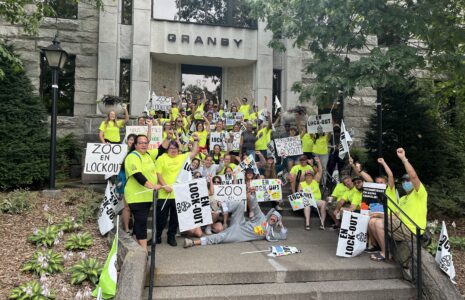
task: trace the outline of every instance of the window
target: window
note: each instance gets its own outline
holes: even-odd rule
[[[216,25],[257,29],[257,23],[255,19],[250,18],[250,9],[245,0],[158,0],[153,0],[153,18],[164,20]]]
[[[128,25],[132,25],[132,15],[133,1],[131,0],[124,0],[122,1],[121,20],[121,24]]]
[[[131,77],[131,60],[127,59],[121,59],[120,62],[120,67],[119,96],[124,98],[126,102],[130,102]]]
[[[190,91],[194,100],[196,101],[201,98],[204,90],[208,100],[212,100],[217,98],[215,97],[221,98],[221,81],[222,69],[219,67],[215,67],[192,65],[181,65],[182,79],[182,93],[185,95],[186,91]]]
[[[46,17],[50,17],[68,19],[77,19],[78,17],[78,5],[77,1],[61,0],[47,0],[48,5],[55,11],[46,13]]]
[[[75,62],[76,56],[68,54],[68,59],[63,69],[59,70],[58,81],[59,89],[57,107],[57,114],[63,116],[73,116],[74,110],[75,75]],[[40,58],[40,85],[39,89],[40,95],[49,113],[51,112],[52,100],[52,70],[48,65],[45,55],[42,52]]]

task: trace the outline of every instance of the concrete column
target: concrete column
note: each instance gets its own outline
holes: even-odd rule
[[[118,62],[117,51],[118,43],[118,1],[108,0],[103,0],[105,9],[100,11],[99,26],[98,31],[99,31],[98,54],[98,73],[97,98],[99,99],[106,94],[117,95],[116,85],[117,79],[117,70]]]
[[[299,95],[291,90],[293,83],[297,81],[301,81],[302,69],[302,62],[301,53],[300,49],[292,47],[292,41],[287,40],[284,41],[286,48],[286,52],[284,52],[282,62],[282,80],[281,84],[282,88],[282,99],[281,103],[286,110],[294,107],[300,104],[298,99]]]
[[[133,0],[133,31],[132,58],[131,81],[131,115],[140,115],[143,111],[145,102],[148,100],[150,92],[150,73],[151,61],[150,57],[151,21],[151,1],[143,0]]]
[[[267,46],[272,37],[272,32],[264,30],[265,26],[265,22],[258,22],[257,39],[257,63],[255,64],[254,77],[254,82],[253,87],[255,94],[254,96],[257,101],[259,108],[264,108],[264,96],[268,96],[268,108],[271,112],[272,99],[273,77],[273,50]]]

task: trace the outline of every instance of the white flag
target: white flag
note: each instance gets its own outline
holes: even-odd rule
[[[275,99],[275,114],[276,114],[278,109],[281,108],[282,108],[282,106],[276,94]]]
[[[341,125],[341,132],[340,139],[339,152],[339,156],[342,160],[344,158],[347,153],[349,153],[349,147],[352,142],[352,138],[351,138],[349,133],[346,130],[344,122],[342,120]]]
[[[108,180],[107,185],[105,192],[105,196],[100,206],[98,217],[98,223],[99,229],[101,234],[104,235],[114,228],[113,220],[116,215],[115,211],[115,207],[118,203],[118,200],[113,191],[113,184]]]
[[[179,173],[176,180],[176,183],[184,183],[188,181],[191,181],[193,178],[191,170],[191,160],[189,155],[187,155],[185,160]]]
[[[452,257],[450,244],[445,222],[442,222],[442,227],[439,240],[438,242],[438,246],[436,254],[435,259],[439,266],[441,270],[445,272],[449,277],[453,284],[457,283],[454,281],[455,275],[455,270]]]

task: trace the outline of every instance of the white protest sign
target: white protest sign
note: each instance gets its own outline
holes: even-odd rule
[[[442,225],[441,232],[438,244],[435,260],[438,264],[441,270],[447,274],[452,282],[455,284],[454,277],[455,279],[455,267],[454,267],[449,239],[446,226],[443,220]]]
[[[225,119],[225,125],[228,127],[230,127],[234,125],[235,123],[235,117],[234,113],[229,112],[225,112],[223,115],[223,116]]]
[[[241,201],[246,200],[246,185],[244,184],[229,184],[227,185],[214,185],[214,195],[216,200],[219,201],[223,202],[234,201]]]
[[[215,145],[219,145],[223,151],[226,149],[226,140],[225,133],[219,132],[210,132],[210,150],[213,151]]]
[[[247,169],[253,169],[254,173],[254,174],[258,175],[260,174],[254,158],[254,155],[249,155],[238,165],[234,168],[233,172],[236,174],[240,173],[238,172],[243,172]]]
[[[343,257],[354,257],[362,253],[366,248],[368,223],[370,219],[369,216],[351,212],[347,211],[344,211],[340,229],[338,242],[336,255]]]
[[[152,109],[156,111],[162,111],[169,112],[171,108],[171,98],[169,97],[162,96],[158,96],[154,98],[152,98]]]
[[[277,154],[281,157],[299,155],[303,154],[301,140],[299,136],[294,136],[296,137],[290,137],[278,139],[275,139],[276,150]]]
[[[341,123],[341,130],[339,148],[339,156],[342,160],[344,158],[346,153],[349,153],[349,149],[352,142],[352,139],[350,135],[346,130],[346,128],[343,120]]]
[[[173,187],[175,198],[180,232],[182,232],[207,225],[212,224],[212,219],[208,188],[206,180],[204,178],[200,178],[184,183],[173,184]]]
[[[152,126],[151,129],[151,138],[149,146],[149,150],[150,149],[160,148],[159,147],[162,141],[162,137],[163,131],[162,126]],[[147,135],[148,131],[148,126],[126,126],[126,130],[125,139],[124,139],[127,143],[127,137],[131,134],[139,135],[140,134]]]
[[[127,153],[127,146],[122,144],[115,144],[87,143],[84,171],[85,174],[108,174],[115,175],[119,173],[121,165],[125,158]]]
[[[240,150],[240,146],[241,132],[231,132],[230,134],[232,138],[232,140],[231,151],[238,151]]]
[[[253,188],[254,186],[256,190],[255,194],[258,202],[273,201],[278,201],[282,200],[281,180],[277,179],[259,179],[257,180],[252,180],[251,185]]]
[[[302,209],[306,207],[311,206],[311,204],[308,198],[309,197],[304,197],[304,196],[301,192],[297,192],[288,196],[288,199],[290,203],[293,210],[294,211]]]
[[[226,174],[222,175],[218,175],[221,179],[221,184],[224,185],[233,184],[233,177],[229,174]]]
[[[185,182],[190,181],[193,179],[191,165],[191,160],[189,155],[187,155],[185,160],[179,173],[176,179],[176,183],[181,183]]]
[[[236,177],[236,183],[239,184],[245,184],[245,174],[242,172],[240,172],[235,175]]]
[[[236,123],[237,122],[241,122],[243,117],[243,113],[241,113],[237,112],[239,113],[235,113],[234,118]]]
[[[384,194],[384,193],[386,189],[386,184],[375,183],[369,182],[363,182],[363,185],[362,198],[366,204],[374,203],[378,203],[380,198],[379,199],[379,194]]]
[[[100,207],[98,215],[98,223],[100,234],[104,235],[114,228],[113,220],[116,216],[115,210],[115,206],[118,204],[118,200],[113,191],[114,187],[113,184],[108,181],[107,186],[105,191],[105,195]]]
[[[320,115],[316,115],[310,116],[307,120],[307,132],[310,134],[319,134],[333,132],[332,115],[330,114],[324,114]]]

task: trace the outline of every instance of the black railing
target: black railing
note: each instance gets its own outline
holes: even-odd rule
[[[421,231],[426,229],[420,228],[399,206],[396,202],[388,196],[384,194],[384,200],[382,201],[384,208],[385,258],[389,258],[391,249],[395,251],[394,259],[400,264],[402,272],[403,278],[410,281],[416,285],[417,295],[418,300],[422,299],[423,294],[422,289],[423,285],[422,278],[422,259],[421,255],[422,241],[422,235]],[[401,219],[395,216],[398,227],[393,229],[393,214],[388,208],[388,203],[392,204],[402,216],[414,226],[416,232],[414,233],[410,230],[406,224],[401,221]],[[408,256],[406,257],[402,250],[404,245],[407,245],[408,251]],[[394,231],[400,231],[397,233]]]

